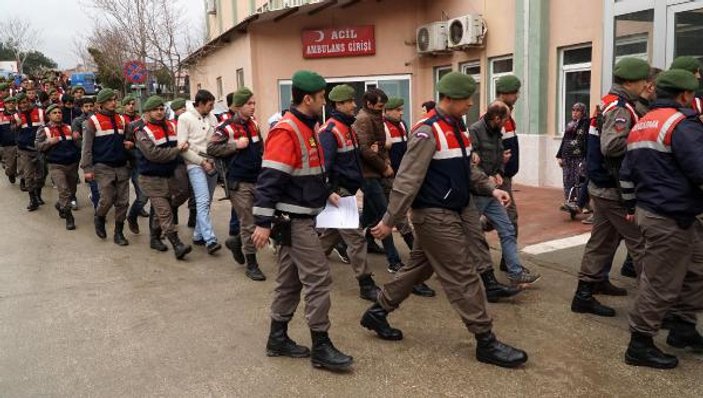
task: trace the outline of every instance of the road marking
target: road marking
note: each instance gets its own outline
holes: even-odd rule
[[[586,244],[592,233],[585,233],[585,234],[554,240],[528,246],[522,249],[523,252],[533,255],[537,255],[584,245]]]

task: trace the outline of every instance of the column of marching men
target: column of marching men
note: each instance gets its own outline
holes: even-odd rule
[[[453,71],[438,81],[439,102],[427,105],[427,112],[409,129],[403,121],[404,101],[373,88],[359,96],[350,85],[337,85],[328,93],[326,79],[312,71],[298,71],[292,77],[292,105],[273,120],[265,140],[255,117],[257,97],[246,87],[226,96],[228,111],[217,118],[212,112],[216,98],[206,90],[198,90],[191,104],[182,98],[169,102],[174,118],[167,120],[167,103],[156,95],[143,101],[141,116],[136,111],[136,98],[128,96],[118,102],[118,92],[105,87],[92,99],[79,87],[59,99],[49,84],[46,103],[38,105],[34,88],[28,85],[10,93],[8,84],[0,84],[0,142],[6,175],[12,185],[19,179],[30,200],[26,210],[33,211],[43,205],[42,188],[47,175],[58,191],[57,210],[69,230],[74,230],[80,167],[90,188],[95,232],[100,239],[108,238],[106,214],[114,207],[113,240],[119,246],[129,245],[124,233],[125,221],[132,233],[139,234],[139,217],[148,217],[150,249],[167,252],[166,237],[179,261],[194,249],[178,236],[178,208],[188,202],[192,242],[212,255],[222,249],[213,229],[211,206],[219,175],[231,204],[229,236],[225,243],[236,263],[245,264],[245,275],[253,281],[267,280],[257,261],[257,251],[271,244],[277,256],[277,270],[266,355],[297,358],[310,357],[314,366],[335,370],[350,369],[354,359],[336,348],[330,337],[331,278],[328,257],[333,252],[351,266],[361,298],[372,302],[359,323],[385,340],[402,340],[403,333],[389,324],[388,315],[412,294],[431,298],[436,293],[426,283],[434,274],[456,312],[476,341],[477,360],[511,369],[528,361],[526,352],[497,340],[487,305],[518,295],[542,277],[522,265],[517,248],[517,212],[511,180],[519,171],[518,129],[512,115],[522,84],[514,75],[496,81],[497,97],[477,122],[467,128],[463,118],[471,107],[476,85],[471,77]],[[624,267],[622,273],[636,278],[638,293],[629,316],[631,339],[624,356],[627,364],[673,369],[679,360],[656,347],[652,338],[661,327],[670,329],[666,342],[673,347],[703,350],[703,338],[696,329],[696,313],[703,310],[703,149],[702,99],[694,94],[699,89],[700,63],[693,57],[680,57],[664,72],[634,58],[621,59],[614,68],[614,84],[592,117],[587,164],[595,220],[592,235],[585,249],[571,311],[613,317],[616,311],[597,300],[594,295],[624,296],[629,292],[610,283],[609,274],[619,242],[625,241],[634,271]],[[363,191],[363,210],[359,229],[315,229],[315,218],[325,206],[337,206],[343,197],[353,197]],[[305,318],[311,333],[312,348],[297,343],[288,336],[288,327],[303,294]],[[500,268],[510,283],[504,285],[496,277],[484,230],[496,228],[503,253]],[[369,253],[385,254],[393,280],[378,287],[368,262]],[[394,227],[411,251],[407,262],[403,263],[392,239]],[[137,197],[129,206],[130,180]],[[327,120],[321,118],[329,100]]]

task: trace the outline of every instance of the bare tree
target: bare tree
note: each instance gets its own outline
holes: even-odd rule
[[[30,52],[36,49],[39,43],[39,33],[32,25],[30,19],[24,19],[14,16],[0,20],[0,39],[8,49],[12,51],[18,64],[18,72],[23,74],[24,64]]]
[[[115,29],[125,33],[124,39],[121,43],[125,48],[127,53],[147,64],[150,68],[158,71],[157,76],[161,82],[166,84],[168,91],[176,92],[178,78],[181,74],[181,60],[202,40],[193,38],[193,34],[198,35],[197,30],[184,27],[182,8],[167,0],[93,0],[86,5],[98,10],[105,26]]]

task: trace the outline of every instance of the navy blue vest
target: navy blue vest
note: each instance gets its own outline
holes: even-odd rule
[[[157,147],[168,148],[172,148],[177,146],[177,138],[175,129],[173,125],[170,121],[165,121],[167,129],[165,132],[162,126],[148,122],[139,130],[146,132],[147,136],[152,140]],[[175,169],[180,163],[180,155],[170,161],[163,163],[159,163],[148,160],[142,153],[138,158],[138,171],[140,175],[160,177],[169,177],[173,176]]]
[[[72,132],[70,126],[65,124],[61,124],[57,126],[45,126],[44,128],[47,139],[48,138],[56,137],[60,139],[59,143],[50,148],[47,152],[46,159],[48,163],[53,164],[69,165],[78,162],[81,156],[80,149],[73,139]]]
[[[124,147],[126,123],[122,116],[114,113],[109,115],[102,112],[97,112],[88,119],[95,127],[95,137],[93,143],[93,164],[101,163],[111,167],[122,167],[126,165],[127,161],[127,152]]]

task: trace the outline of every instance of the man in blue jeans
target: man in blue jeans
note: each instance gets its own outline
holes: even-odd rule
[[[510,110],[506,104],[498,100],[490,104],[485,115],[470,127],[471,142],[474,152],[474,162],[477,162],[479,168],[499,186],[503,183],[505,156],[501,131],[503,126],[510,118]],[[540,274],[532,273],[522,266],[518,254],[516,231],[505,207],[492,196],[474,196],[477,210],[486,216],[494,226],[500,238],[503,257],[508,270],[508,279],[515,285],[521,285],[532,284],[540,278]]]
[[[391,165],[389,154],[390,143],[387,139],[383,117],[383,111],[388,99],[387,95],[381,89],[370,89],[362,96],[363,107],[358,114],[352,128],[358,135],[364,181],[361,188],[364,195],[362,222],[364,226],[374,226],[381,220],[387,209],[387,199],[382,182],[382,178],[390,178],[394,176],[394,171]],[[394,244],[392,234],[381,240],[388,260],[388,272],[395,273],[404,266]],[[429,297],[435,296],[435,292],[425,284],[421,283],[413,288],[413,294]]]
[[[207,156],[207,145],[214,131],[217,121],[215,117],[211,112],[214,105],[215,98],[208,90],[199,90],[196,94],[192,107],[178,118],[177,133],[179,143],[188,142],[190,148],[181,154],[186,162],[188,175],[194,194],[196,202],[196,224],[193,236],[194,245],[206,246],[208,252],[211,256],[221,249],[213,228],[210,210],[213,194],[217,184],[217,173],[212,159]]]

